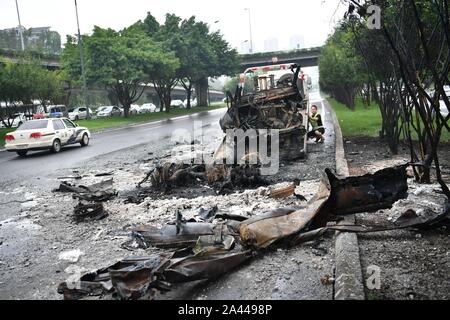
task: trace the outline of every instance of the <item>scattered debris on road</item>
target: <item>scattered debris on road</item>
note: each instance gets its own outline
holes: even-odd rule
[[[74,211],[74,218],[76,222],[80,222],[88,220],[100,220],[108,216],[108,214],[105,210],[102,203],[87,203],[84,201],[80,200],[80,202],[75,206]]]
[[[106,201],[111,199],[117,196],[117,191],[113,187],[113,178],[88,186],[81,185],[75,186],[67,182],[62,182],[59,187],[59,188],[54,190],[54,192],[66,192],[73,193],[73,197],[81,200],[99,202]]]
[[[410,212],[403,215],[399,222],[372,226],[336,224],[335,222],[340,216],[352,213],[373,211],[389,207],[398,200],[407,197],[407,186],[406,165],[379,170],[375,173],[339,179],[328,169],[317,193],[305,205],[280,208],[246,219],[220,214],[218,208],[204,209],[201,213],[201,219],[206,218],[209,222],[186,221],[178,212],[173,223],[164,225],[160,228],[150,225],[144,225],[132,229],[132,239],[142,248],[156,247],[175,250],[141,258],[128,258],[113,265],[82,276],[79,280],[81,289],[70,288],[66,282],[59,284],[58,291],[67,299],[109,294],[122,299],[152,298],[156,292],[170,290],[172,284],[214,278],[231,270],[254,256],[265,253],[262,249],[283,243],[290,245],[295,245],[315,239],[330,231],[363,232],[376,232],[390,230],[397,228],[429,228],[447,223],[450,215],[450,208],[442,213],[432,215],[427,219],[420,218]],[[333,282],[333,278],[323,278],[322,284],[327,285]]]
[[[295,190],[300,184],[300,182],[297,178],[290,186],[282,188],[275,189],[271,189],[270,192],[269,196],[274,199],[286,198],[295,194]]]
[[[74,250],[66,251],[59,254],[59,259],[65,261],[72,263],[75,263],[79,261],[80,257],[84,254],[81,250],[77,249]]]

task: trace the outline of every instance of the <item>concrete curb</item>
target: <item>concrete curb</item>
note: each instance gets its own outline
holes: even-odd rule
[[[358,240],[356,233],[337,232],[335,246],[335,271],[334,300],[365,300],[365,294],[360,260]],[[341,129],[335,112],[326,100],[322,102],[326,104],[332,116],[335,133],[335,148],[336,170],[337,175],[343,177],[349,176],[349,171],[344,149]],[[355,224],[355,216],[346,216],[342,223],[351,224]]]

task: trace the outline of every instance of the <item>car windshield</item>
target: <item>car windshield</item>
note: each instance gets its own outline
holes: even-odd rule
[[[74,112],[75,109],[73,108],[68,110],[69,113]]]
[[[18,129],[19,130],[28,130],[39,129],[43,129],[47,127],[48,120],[39,120],[35,121],[29,121],[22,124]]]

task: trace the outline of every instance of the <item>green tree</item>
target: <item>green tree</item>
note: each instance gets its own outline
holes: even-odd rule
[[[33,109],[35,101],[38,100],[45,106],[47,102],[56,101],[63,93],[63,81],[57,72],[50,71],[42,67],[40,61],[22,57],[17,63],[5,62],[1,64],[0,71],[0,99],[5,105],[4,112],[1,116],[1,121],[7,126],[13,125],[10,119],[14,113],[17,113],[19,107],[25,107],[30,111]]]
[[[184,88],[189,102],[193,91],[191,90],[195,87],[198,103],[200,105],[207,105],[207,101],[208,77],[215,77],[223,75],[231,75],[235,73],[239,64],[236,51],[230,48],[229,44],[224,40],[222,35],[218,32],[211,33],[207,24],[200,22],[193,16],[188,19],[184,20],[173,14],[167,14],[164,24],[160,25],[152,15],[148,13],[146,19],[142,22],[138,22],[132,26],[135,29],[144,30],[148,36],[163,44],[163,47],[174,53],[179,60],[179,66],[173,73],[173,70],[167,70],[160,78],[155,80],[155,86],[168,111],[168,102],[170,108],[170,93],[178,81]]]
[[[367,72],[364,70],[362,58],[356,53],[354,45],[352,47],[353,39],[353,34],[348,30],[344,24],[341,24],[328,39],[325,45],[322,49],[319,61],[320,86],[323,91],[328,93],[335,99],[353,109],[355,105],[355,97],[367,81]]]
[[[119,32],[109,29],[95,27],[92,36],[84,36],[86,76],[88,84],[93,86],[98,85],[103,86],[116,97],[123,107],[125,118],[129,115],[130,105],[138,100],[144,92],[146,84],[160,75],[167,65],[176,62],[175,57],[163,51],[161,44],[157,43],[140,31],[135,25]],[[79,83],[81,70],[77,54],[78,46],[72,38],[65,48],[62,56],[64,69]]]

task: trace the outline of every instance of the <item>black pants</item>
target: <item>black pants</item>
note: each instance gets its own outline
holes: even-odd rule
[[[323,134],[325,133],[325,129],[323,127],[315,129],[314,129],[308,132],[307,135],[308,139],[316,137],[315,132],[315,131],[319,131],[322,135]]]

